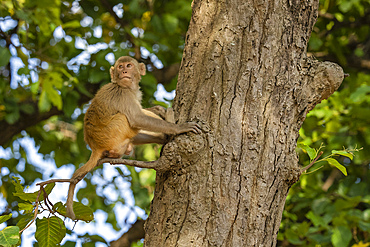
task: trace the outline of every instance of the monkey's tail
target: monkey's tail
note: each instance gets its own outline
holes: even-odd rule
[[[101,157],[101,152],[93,151],[92,151],[91,155],[88,161],[81,167],[75,171],[70,181],[69,189],[68,194],[66,205],[66,215],[73,220],[77,219],[76,218],[76,217],[73,210],[73,201],[74,191],[77,183],[83,179],[86,175],[89,172],[98,165],[97,164]]]

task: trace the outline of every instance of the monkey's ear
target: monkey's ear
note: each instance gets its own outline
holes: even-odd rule
[[[111,66],[110,71],[111,81],[115,80],[114,79],[114,66]]]
[[[141,76],[142,74],[142,76],[146,74],[146,67],[144,63],[139,63],[139,71]]]

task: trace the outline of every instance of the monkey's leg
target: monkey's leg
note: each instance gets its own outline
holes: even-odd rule
[[[161,106],[158,105],[153,107],[143,109],[144,113],[146,112],[144,111],[149,111],[157,115],[163,119],[165,119],[166,113],[166,108],[165,108]]]
[[[165,117],[164,119],[168,122],[173,123],[175,123],[174,114],[173,108],[172,107],[168,107],[170,108],[167,108],[166,112]]]
[[[103,157],[112,158],[120,158],[124,155],[123,154],[129,155],[133,149],[133,146],[130,139],[125,139],[124,142],[118,145],[114,149],[108,150],[107,149],[104,153],[103,151]]]
[[[99,162],[98,162],[101,157],[102,152],[100,151],[95,151],[93,150],[89,160],[83,166],[76,170],[71,179],[70,178],[70,183],[67,200],[66,205],[66,215],[73,220],[77,219],[76,218],[76,217],[73,210],[73,201],[74,191],[77,183],[83,179],[88,172],[89,172],[98,165],[99,165]]]

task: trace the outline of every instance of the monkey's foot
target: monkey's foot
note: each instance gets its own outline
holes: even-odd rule
[[[158,160],[154,161],[147,162],[143,161],[132,160],[124,159],[118,159],[104,158],[98,161],[99,165],[105,163],[109,163],[112,165],[116,165],[121,164],[133,166],[143,168],[158,169],[159,164]]]

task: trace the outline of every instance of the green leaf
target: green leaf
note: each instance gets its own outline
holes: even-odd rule
[[[352,7],[354,1],[342,1],[340,5],[339,3],[339,7],[340,11],[342,11],[344,13],[348,12]]]
[[[322,226],[327,227],[328,223],[331,221],[332,217],[329,215],[321,216],[313,213],[313,211],[309,211],[305,216],[309,219],[310,219],[312,223],[316,226]]]
[[[300,245],[304,244],[304,241],[300,240],[300,239],[296,232],[291,229],[288,229],[285,233],[285,235],[288,241],[293,244],[296,245]]]
[[[10,215],[6,215],[0,216],[0,224],[1,224],[8,220],[12,217],[12,214],[8,214]]]
[[[51,108],[51,103],[48,96],[47,95],[46,91],[43,90],[41,93],[40,98],[38,104],[39,110],[42,112],[46,112],[50,110]]]
[[[23,187],[20,183],[20,179],[15,177],[14,176],[14,180],[11,182],[14,184],[15,188],[15,192],[13,192],[13,195],[16,196],[25,201],[34,202],[36,201],[38,195],[38,191],[32,193],[28,193],[24,192],[24,188]],[[44,187],[45,191],[47,194],[48,195],[50,194],[55,185],[55,183],[50,183],[52,184],[49,184]],[[44,200],[44,194],[45,193],[41,192],[39,199],[40,202]]]
[[[315,159],[317,155],[316,151],[314,151],[316,150],[303,143],[299,143],[298,142],[297,147],[302,149],[303,150],[309,155],[310,159],[311,160]]]
[[[326,208],[332,203],[330,199],[326,197],[322,197],[324,198],[319,198],[313,201],[311,205],[312,210],[316,215],[320,215],[324,213]]]
[[[34,207],[34,205],[30,203],[18,203],[19,210],[32,211]]]
[[[17,109],[15,110],[10,113],[6,115],[5,114],[5,119],[9,124],[13,124],[17,122],[20,116],[19,110]]]
[[[93,220],[94,219],[93,212],[90,208],[91,207],[86,206],[83,204],[79,202],[75,202],[74,200],[73,205],[73,210],[75,214],[76,218],[76,220],[81,220],[87,222],[89,222]],[[66,209],[65,204],[61,203],[63,202],[59,202],[54,205],[56,211],[60,214],[66,217]]]
[[[36,82],[31,84],[30,89],[33,94],[37,94],[38,90],[39,92],[40,86],[40,80],[39,80]]]
[[[353,159],[353,154],[350,153],[346,151],[342,150],[343,151],[332,150],[332,154],[336,154],[350,158],[352,161]]]
[[[20,105],[20,110],[25,113],[29,114],[33,114],[34,113],[34,109],[32,105],[31,104],[27,104],[25,103]]]
[[[72,20],[74,21],[67,22],[63,24],[62,23],[62,27],[63,29],[70,28],[77,28],[81,27],[81,25],[79,21],[77,20]]]
[[[169,34],[171,34],[175,33],[179,23],[178,17],[177,19],[176,16],[169,14],[164,14],[163,17],[163,23],[166,30]]]
[[[370,222],[360,221],[359,220],[358,224],[361,230],[363,230],[365,232],[369,232],[370,230]]]
[[[319,50],[322,47],[323,43],[323,42],[321,38],[316,35],[318,34],[312,33],[311,38],[309,40],[309,45],[310,49],[311,49],[315,51]]]
[[[354,197],[348,197],[345,199],[340,198],[336,200],[334,204],[336,211],[340,212],[347,209],[354,208],[361,202],[361,196],[358,196]]]
[[[333,233],[331,239],[332,243],[334,247],[347,247],[350,242],[352,238],[352,234],[350,229],[348,227],[344,226],[337,226],[339,227],[334,228]]]
[[[340,22],[343,22],[344,18],[344,17],[341,13],[337,12],[339,13],[335,13],[334,15],[336,19]]]
[[[36,219],[36,230],[35,237],[40,247],[49,247],[58,246],[65,236],[66,234],[66,228],[62,219],[61,219],[57,217],[53,216],[49,218],[44,217],[43,219]]]
[[[363,57],[364,56],[364,52],[363,49],[359,47],[360,48],[356,48],[354,52],[354,54],[358,57]]]
[[[331,165],[335,167],[341,171],[345,176],[347,176],[347,172],[346,168],[342,165],[336,160],[332,158],[327,158],[326,161]]]
[[[71,116],[74,112],[75,110],[78,106],[78,102],[79,94],[75,91],[73,91],[69,93],[64,97],[63,110],[67,116]]]
[[[61,110],[63,105],[62,98],[60,94],[56,90],[52,89],[48,91],[47,90],[47,95],[51,103],[59,109],[57,110]]]
[[[361,103],[368,99],[368,95],[370,92],[370,86],[363,84],[354,91],[350,96],[350,100],[355,103]]]
[[[29,214],[21,215],[19,220],[17,224],[17,225],[19,228],[20,229],[24,229],[28,224],[32,219],[33,221],[34,215],[33,213],[27,213]]]
[[[89,82],[94,84],[95,83],[101,83],[103,81],[109,81],[109,73],[105,72],[106,71],[96,70],[92,70],[90,74],[89,72]]]
[[[4,66],[8,64],[9,64],[10,58],[11,58],[11,54],[9,50],[0,46],[0,58],[1,56],[0,63],[0,67]]]
[[[39,103],[39,107],[40,111],[46,111],[50,110],[51,106],[51,104],[55,106],[60,110],[62,109],[63,101],[62,103],[62,98],[60,92],[56,89],[61,89],[63,86],[63,74],[59,72],[48,72],[50,73],[40,75],[39,82],[40,80],[40,85],[42,85],[42,91],[40,97]]]
[[[19,241],[20,237],[19,236],[19,227],[15,226],[10,226],[5,228],[1,231],[0,232],[0,246],[9,247],[13,246],[11,245],[16,245]]]

